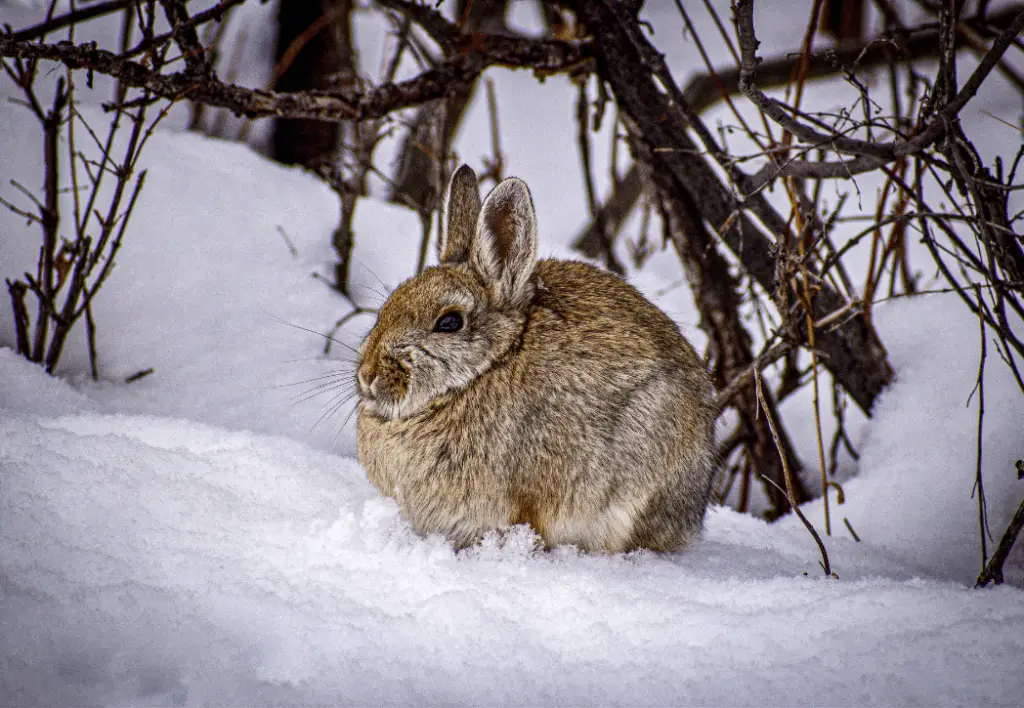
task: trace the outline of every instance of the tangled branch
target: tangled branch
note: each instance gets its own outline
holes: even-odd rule
[[[1010,23],[999,35],[972,74],[962,87],[915,137],[887,142],[858,140],[837,133],[825,134],[794,118],[792,109],[763,93],[756,85],[757,49],[760,43],[757,39],[753,21],[754,0],[736,0],[733,4],[741,56],[739,88],[764,114],[787,131],[811,146],[830,149],[855,156],[853,160],[829,162],[790,161],[783,165],[768,165],[763,172],[753,178],[749,186],[756,190],[771,178],[783,176],[827,178],[846,177],[877,169],[890,162],[922,152],[944,136],[961,111],[977,93],[983,83],[1024,28],[1024,10],[1019,11]]]
[[[174,101],[186,99],[228,109],[239,115],[254,117],[303,118],[331,121],[377,119],[401,109],[444,97],[475,79],[488,67],[498,65],[551,73],[569,71],[585,60],[583,44],[551,40],[530,40],[492,35],[477,35],[470,38],[458,54],[409,80],[383,84],[367,91],[312,91],[287,93],[247,88],[220,80],[214,75],[187,70],[173,73],[160,73],[145,64],[99,48],[94,43],[76,44],[64,41],[50,44],[18,40],[14,34],[0,35],[0,56],[23,60],[50,60],[59,62],[72,69],[86,70],[116,78],[125,86],[143,89],[156,98]]]

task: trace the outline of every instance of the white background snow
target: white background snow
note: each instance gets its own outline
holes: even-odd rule
[[[322,383],[343,383],[350,369],[344,348],[324,359],[322,337],[290,325],[326,333],[349,306],[312,274],[329,274],[337,201],[318,180],[265,159],[249,147],[183,132],[180,110],[155,135],[142,156],[149,175],[114,274],[96,302],[102,382],[91,382],[81,331],[70,345],[57,379],[0,348],[0,705],[554,704],[1019,705],[1024,698],[1024,556],[1018,548],[1007,569],[1010,585],[978,592],[970,588],[980,565],[974,475],[978,325],[953,296],[932,295],[880,305],[876,321],[898,376],[870,419],[852,422],[860,461],[844,461],[845,506],[832,508],[835,519],[847,518],[863,540],[854,543],[840,522],[825,540],[838,579],[823,579],[811,537],[790,517],[772,525],[723,507],[710,510],[702,543],[685,555],[586,556],[568,548],[540,553],[524,528],[458,554],[441,538],[419,538],[366,480],[355,458],[351,402],[325,418],[338,391],[303,396]],[[539,84],[528,72],[494,71],[509,168],[533,187],[545,255],[562,255],[587,214],[574,141],[574,89],[559,76]],[[984,464],[992,529],[999,536],[1024,493],[1012,463],[1024,455],[1024,406],[1009,373],[991,354],[987,368]],[[409,211],[366,198],[357,211],[356,279],[367,303],[411,273],[420,224]],[[12,199],[9,179],[40,185],[40,135],[28,112],[6,100],[0,104],[0,194]],[[702,345],[695,312],[671,252],[664,252],[631,278]],[[39,235],[19,218],[0,210],[0,274],[10,278],[34,267]],[[660,45],[681,82],[700,65],[669,4],[649,3]],[[795,46],[809,3],[772,3],[787,22],[760,21],[765,54]],[[967,111],[969,121],[985,121],[983,110],[1015,123],[1020,109],[997,76]],[[235,17],[255,67],[265,66],[267,7],[254,4]],[[456,148],[473,165],[490,150],[485,108],[475,103]],[[816,459],[809,398],[796,396],[783,409],[804,460]],[[988,122],[974,134],[984,154],[1013,156],[1021,135]],[[39,11],[0,1],[0,21],[26,27]],[[7,298],[0,307],[0,346],[13,343]],[[381,43],[361,38],[364,63],[376,67]],[[511,19],[528,26],[536,20],[527,3],[518,3]],[[362,317],[342,337],[354,344],[372,323]],[[811,502],[804,511],[821,530],[821,502]],[[108,41],[114,26],[100,21],[89,29]],[[151,366],[154,374],[130,385],[123,378]],[[877,184],[866,178],[859,185],[868,205]],[[100,108],[83,108],[90,120],[103,124]],[[830,95],[838,104],[849,96],[838,83]],[[292,256],[278,228],[298,249]]]

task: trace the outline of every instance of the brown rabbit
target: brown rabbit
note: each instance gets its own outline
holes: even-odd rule
[[[396,497],[403,513],[419,533],[442,533],[460,547],[475,543],[485,532],[528,522],[549,546],[572,543],[588,551],[618,552],[639,548],[669,551],[683,548],[700,533],[714,469],[712,386],[700,359],[669,318],[622,279],[579,261],[537,260],[534,206],[526,184],[515,177],[500,182],[481,207],[475,173],[464,165],[452,177],[446,196],[438,265],[402,283],[389,297],[361,348],[357,364],[359,457],[370,479],[384,494]]]

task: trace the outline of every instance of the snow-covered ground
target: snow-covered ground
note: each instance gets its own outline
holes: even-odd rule
[[[68,348],[57,379],[0,348],[0,705],[292,705],[445,704],[1012,705],[1024,697],[1024,552],[1018,547],[1007,569],[1011,586],[971,590],[980,565],[974,484],[977,323],[951,295],[932,295],[880,305],[875,316],[899,379],[879,401],[875,418],[853,425],[860,461],[846,460],[845,506],[832,506],[836,535],[824,538],[838,579],[823,579],[814,542],[794,518],[771,525],[723,507],[710,511],[704,540],[689,554],[589,556],[565,548],[543,553],[524,529],[457,554],[440,538],[419,538],[366,480],[354,457],[352,403],[341,397],[351,369],[344,346],[325,359],[323,337],[348,306],[312,273],[329,273],[337,200],[318,180],[266,160],[248,147],[180,132],[174,117],[146,148],[147,183],[113,275],[96,302],[102,382],[91,382],[81,331]],[[548,138],[573,135],[573,90],[557,76],[540,85],[527,72],[494,72],[502,109],[503,145],[513,169],[534,188],[545,254],[568,254],[567,243],[586,216],[574,141]],[[987,369],[984,465],[992,531],[999,535],[1024,493],[1012,463],[1024,455],[1024,404],[1006,368],[990,353]],[[370,198],[358,206],[355,280],[368,303],[411,272],[420,223],[409,212]],[[0,194],[10,199],[9,178],[39,184],[39,135],[24,108],[0,103]],[[694,310],[670,252],[658,254],[633,280],[700,342]],[[34,266],[39,236],[18,218],[0,210],[0,275],[10,278]],[[816,459],[808,398],[793,397],[784,411],[804,459]],[[458,148],[472,164],[489,151],[485,110],[475,106]],[[694,61],[692,45],[667,43],[673,62]],[[9,307],[0,306],[0,346],[12,343]],[[362,317],[340,336],[354,344],[372,323]],[[1006,114],[995,94],[979,98],[978,108]],[[155,373],[129,385],[124,377],[149,367]],[[821,530],[820,501],[804,509]],[[863,540],[854,543],[840,521],[845,516]],[[998,132],[982,148],[998,152]]]

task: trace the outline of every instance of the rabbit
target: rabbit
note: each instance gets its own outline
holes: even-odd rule
[[[369,479],[384,495],[393,496],[413,528],[421,534],[443,533],[458,549],[472,545],[489,532],[529,523],[548,548],[565,544],[587,551],[613,553],[642,549],[668,552],[686,548],[700,533],[715,468],[713,386],[701,360],[670,318],[620,277],[583,262],[537,258],[536,220],[531,193],[522,179],[501,180],[481,205],[476,174],[465,164],[453,174],[444,198],[437,265],[401,283],[382,305],[375,324],[357,351],[357,453]]]

